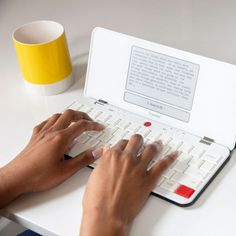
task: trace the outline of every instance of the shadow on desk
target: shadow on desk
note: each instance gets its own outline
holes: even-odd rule
[[[78,204],[77,206],[82,207],[82,197],[86,183],[91,172],[90,168],[84,168],[58,186],[50,190],[44,192],[32,193],[27,194],[22,196],[17,199],[7,207],[8,215],[4,209],[2,212],[5,217],[15,220],[13,215],[9,213],[17,214],[19,212],[30,209],[36,210],[38,206],[39,207],[43,207],[52,204],[63,211],[64,205],[65,207],[71,198],[73,202],[70,201],[73,205]],[[77,204],[73,199],[78,199]],[[73,195],[77,190],[76,197]],[[63,206],[60,204],[63,203]],[[70,195],[69,197],[66,195]],[[78,198],[76,198],[77,196],[78,194]],[[50,207],[49,210],[50,212]]]
[[[88,53],[82,53],[84,54],[77,55],[72,58],[73,74],[73,76],[75,80],[74,84],[70,89],[71,91],[75,90],[82,89],[84,88],[85,76],[86,78],[87,65]]]

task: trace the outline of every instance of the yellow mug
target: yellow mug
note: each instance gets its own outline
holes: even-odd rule
[[[44,95],[52,95],[60,93],[69,88],[73,83],[72,67],[69,53],[64,29],[62,25],[56,22],[50,21],[36,21],[24,25],[15,30],[13,34],[13,40],[19,62],[23,75],[26,86],[33,93]]]

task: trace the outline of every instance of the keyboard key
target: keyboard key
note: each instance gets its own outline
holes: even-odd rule
[[[188,153],[193,149],[193,145],[189,143],[184,143],[179,147],[178,151],[179,151],[183,152]]]
[[[192,161],[190,160],[194,157],[186,153],[182,152],[177,159],[177,160],[182,162],[189,163],[189,161]]]
[[[150,142],[153,142],[159,140],[159,138],[161,135],[161,133],[160,132],[156,130],[152,130],[146,137],[147,138],[150,140],[152,141]]]
[[[204,161],[200,158],[195,156],[195,158],[194,156],[188,164],[191,166],[198,168],[202,165]]]
[[[69,155],[73,156],[73,157],[81,153],[89,148],[87,145],[83,144],[76,142],[78,143],[76,143],[72,146],[70,150]]]
[[[200,169],[190,166],[190,168],[189,166],[185,172],[186,174],[191,176],[197,179],[201,180],[205,179],[205,178],[208,174],[208,173],[204,171],[201,169]]]
[[[90,137],[85,133],[82,134],[76,138],[76,141],[79,143],[85,143],[92,137]]]
[[[95,120],[99,117],[100,114],[102,114],[102,112],[98,110],[92,109],[94,110],[92,110],[88,113],[91,118]]]
[[[134,134],[137,132],[138,132],[138,130],[142,127],[140,125],[132,122],[130,122],[128,126],[126,128],[128,131]]]
[[[161,177],[157,182],[157,186],[159,186],[164,182],[165,178],[163,177]]]
[[[203,155],[202,159],[210,162],[218,164],[217,163],[221,160],[221,156],[220,155],[216,155],[212,156],[214,155],[204,154],[206,155]]]
[[[215,168],[216,164],[215,164],[211,162],[206,161],[201,165],[200,169],[206,171],[206,172],[210,172],[211,170]]]
[[[169,147],[170,145],[173,150],[177,150],[183,143],[184,142],[174,139],[173,139],[168,143]]]
[[[151,131],[150,129],[145,127],[141,127],[136,133],[141,135],[145,138]]]
[[[120,119],[117,124],[118,127],[122,129],[125,129],[126,131],[127,127],[132,123],[124,120],[122,120]]]
[[[88,106],[83,104],[83,106],[79,108],[79,112],[80,111],[87,113],[91,110],[92,110],[92,108]]]
[[[169,191],[174,192],[175,192],[175,190],[179,187],[179,183],[178,185],[175,181],[168,179],[166,180],[159,186]]]
[[[205,152],[205,150],[202,150],[204,149],[197,147],[195,147],[191,150],[190,155],[198,157],[201,157]]]
[[[201,181],[197,179],[187,175],[179,172],[175,172],[175,173],[172,177],[171,179],[183,185],[185,185],[191,188],[196,190],[201,182]]]
[[[180,172],[184,172],[188,167],[188,165],[184,162],[177,161],[176,163],[172,168],[177,171]]]
[[[184,197],[185,198],[190,198],[195,191],[194,189],[187,187],[189,186],[182,185],[177,188],[179,189],[176,189],[175,193],[179,195]]]
[[[173,139],[171,137],[165,134],[163,134],[158,138],[164,143],[162,144],[166,145]]]
[[[163,174],[163,176],[167,178],[168,179],[170,179],[175,173],[176,172],[172,169],[170,169],[166,170]]]

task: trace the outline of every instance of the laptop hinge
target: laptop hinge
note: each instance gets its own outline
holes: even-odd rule
[[[105,105],[109,103],[101,99],[99,99],[95,101],[94,104],[96,104]]]
[[[208,137],[204,136],[200,141],[200,142],[205,144],[208,145],[212,145],[210,144],[214,143],[214,139],[212,139]]]

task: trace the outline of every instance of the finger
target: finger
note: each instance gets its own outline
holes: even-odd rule
[[[36,126],[35,126],[33,130],[33,134],[35,134],[39,133],[48,121],[48,119],[42,122]]]
[[[126,146],[125,151],[132,153],[133,155],[137,156],[138,153],[143,144],[143,138],[142,136],[138,134],[133,134],[135,135],[132,135]]]
[[[93,121],[90,121],[82,119],[83,120],[78,121],[72,125],[65,129],[63,131],[67,137],[68,139],[68,141],[70,144],[73,140],[84,132],[87,131],[100,131],[104,129],[105,127],[103,125]]]
[[[123,140],[119,140],[116,144],[111,147],[114,149],[118,149],[122,151],[124,150],[127,145],[128,141],[129,140],[121,139]]]
[[[60,113],[55,113],[57,114],[52,115],[47,121],[45,125],[42,127],[41,131],[44,131],[52,127],[61,115]]]
[[[86,113],[78,111],[73,111],[75,110],[68,109],[62,114],[53,126],[53,130],[58,130],[66,128],[73,122],[76,122],[82,119],[83,119],[87,120],[92,121],[92,120]]]
[[[93,149],[89,149],[87,150],[73,158],[68,160],[65,160],[63,163],[63,174],[65,174],[65,176],[63,177],[67,178],[74,174],[75,173],[79,170],[90,164],[94,162],[95,160],[92,153],[93,151]]]
[[[160,177],[163,173],[163,172],[167,170],[170,166],[176,159],[178,155],[178,153],[179,152],[175,151],[173,152],[157,162],[148,172],[148,174],[152,180],[154,184],[155,184]]]
[[[145,167],[146,168],[152,159],[158,155],[162,150],[163,149],[163,145],[161,140],[157,140],[159,141],[149,144],[147,144],[144,149],[140,157],[141,162]]]

